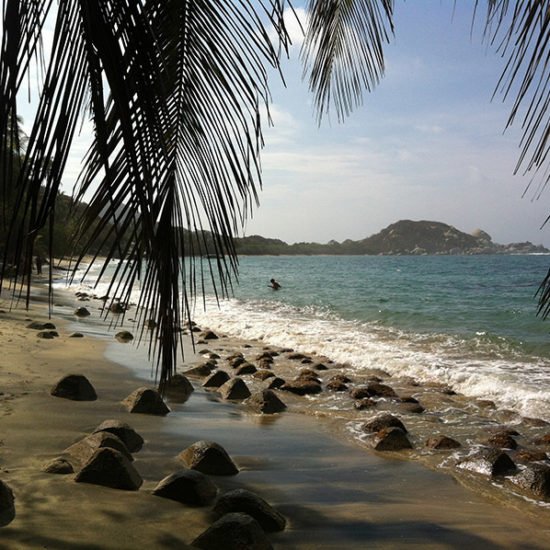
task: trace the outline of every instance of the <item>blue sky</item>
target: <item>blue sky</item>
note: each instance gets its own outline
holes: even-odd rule
[[[397,0],[396,4],[395,36],[386,48],[386,76],[374,92],[365,96],[363,105],[342,125],[328,119],[318,128],[307,87],[301,80],[298,39],[285,66],[286,90],[274,78],[272,111],[275,127],[265,129],[265,147],[262,158],[264,188],[260,196],[261,205],[247,225],[245,233],[280,238],[288,242],[362,239],[401,219],[427,219],[445,222],[467,232],[481,227],[500,243],[528,240],[550,246],[550,227],[540,229],[550,209],[546,193],[537,201],[531,191],[521,198],[530,180],[529,176],[513,175],[519,153],[520,127],[504,131],[511,103],[498,96],[490,101],[505,61],[491,47],[482,41],[481,17],[471,33],[474,0],[459,2],[454,9],[454,0],[419,0],[407,2]]]
[[[271,111],[275,126],[264,130],[265,146],[262,156],[263,187],[259,204],[245,228],[244,234],[279,238],[288,242],[362,239],[401,219],[442,221],[469,233],[478,227],[488,232],[496,242],[504,243],[528,240],[550,246],[550,226],[540,229],[550,210],[549,192],[536,201],[532,190],[523,196],[531,177],[513,174],[519,152],[520,128],[513,127],[504,132],[511,102],[503,103],[501,95],[490,101],[505,62],[492,47],[482,42],[482,17],[470,32],[475,0],[431,0],[395,1],[395,35],[385,49],[387,74],[375,91],[364,96],[364,104],[342,125],[326,117],[319,129],[313,109],[312,98],[301,78],[302,70],[299,60],[300,38],[296,23],[290,60],[283,67],[287,85],[283,87],[277,75],[273,75]],[[80,160],[89,143],[92,128],[86,122],[67,167],[64,190],[68,193],[80,170]],[[295,0],[293,5],[303,8],[306,2]],[[23,114],[26,124],[32,118]]]

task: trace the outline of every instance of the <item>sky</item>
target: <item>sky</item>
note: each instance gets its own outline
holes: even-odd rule
[[[474,0],[395,0],[395,34],[385,49],[386,74],[374,92],[365,95],[363,104],[341,125],[334,116],[325,117],[319,127],[313,107],[312,96],[303,81],[300,59],[301,34],[295,21],[288,18],[293,40],[289,60],[283,63],[286,87],[275,73],[271,82],[273,127],[264,127],[265,146],[261,156],[263,188],[260,194],[260,206],[255,209],[242,234],[278,238],[288,242],[321,242],[363,239],[402,219],[441,221],[469,233],[479,228],[489,233],[496,243],[528,241],[550,247],[550,225],[542,227],[550,211],[550,190],[536,200],[536,185],[526,192],[531,176],[514,175],[521,136],[520,125],[505,130],[511,104],[499,95],[491,99],[505,62],[493,48],[482,41],[482,16],[472,30]],[[92,128],[84,123],[81,136],[76,142],[66,170],[64,190],[69,193],[81,167],[80,161],[89,143]],[[300,16],[305,17],[305,1],[293,0]]]
[[[521,136],[520,126],[505,130],[511,104],[499,95],[491,99],[505,62],[491,47],[482,41],[482,17],[471,31],[474,1],[434,0],[398,1],[395,10],[395,35],[385,49],[386,68],[385,77],[374,92],[365,96],[363,105],[341,125],[334,116],[318,126],[307,85],[302,80],[299,60],[300,34],[296,32],[290,60],[284,64],[286,90],[275,77],[272,86],[274,127],[264,129],[265,145],[262,157],[263,183],[260,202],[245,230],[246,235],[258,234],[290,242],[362,239],[401,219],[442,221],[468,233],[478,228],[486,230],[498,244],[529,240],[550,247],[550,226],[540,229],[550,210],[550,191],[535,199],[536,186],[524,193],[532,177],[514,174]]]

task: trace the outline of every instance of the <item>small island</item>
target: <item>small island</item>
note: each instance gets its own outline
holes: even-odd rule
[[[461,231],[450,225],[441,222],[401,220],[390,225],[378,233],[359,241],[347,240],[342,242],[330,241],[325,244],[300,242],[290,245],[283,241],[255,235],[236,239],[236,250],[239,255],[469,255],[492,254],[543,254],[550,253],[548,249],[541,245],[535,245],[530,242],[521,242],[506,244],[495,243],[487,232],[478,229],[469,234]]]

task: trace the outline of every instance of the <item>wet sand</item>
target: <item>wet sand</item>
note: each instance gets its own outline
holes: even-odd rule
[[[123,364],[144,365],[143,351],[114,341],[113,333],[99,329],[97,304],[70,303],[56,307],[53,320],[61,337],[42,341],[26,325],[32,321],[47,321],[46,307],[34,301],[31,311],[9,311],[5,302],[0,307],[0,393],[0,478],[12,488],[16,498],[16,518],[0,530],[0,549],[37,548],[184,548],[211,523],[210,508],[192,508],[150,494],[160,479],[183,467],[175,456],[193,442],[204,438],[222,444],[242,470],[236,477],[212,477],[221,492],[242,486],[258,493],[288,518],[286,531],[268,535],[275,549],[402,548],[550,548],[550,510],[519,506],[463,487],[447,474],[398,457],[373,452],[348,442],[331,423],[290,411],[271,416],[251,414],[241,405],[224,402],[194,381],[196,390],[185,404],[169,403],[172,413],[163,417],[127,413],[119,402],[145,383]],[[139,491],[130,492],[74,482],[73,477],[42,473],[41,466],[110,417],[126,421],[146,440],[143,449],[134,455],[134,465],[145,481]],[[78,402],[52,397],[48,390],[63,374],[84,373],[97,390],[98,401]],[[93,311],[90,320],[68,320],[75,305],[85,305]],[[68,338],[77,325],[84,330],[84,339]],[[181,370],[191,367],[196,358],[190,354]]]

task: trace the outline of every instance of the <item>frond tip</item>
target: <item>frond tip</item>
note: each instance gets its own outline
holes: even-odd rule
[[[309,78],[309,87],[312,92],[319,122],[333,104],[340,123],[357,107],[361,105],[364,89],[370,93],[379,82],[384,72],[383,44],[389,42],[389,34],[393,32],[393,0],[310,0],[308,7],[309,17],[302,53],[304,64],[304,77]]]

